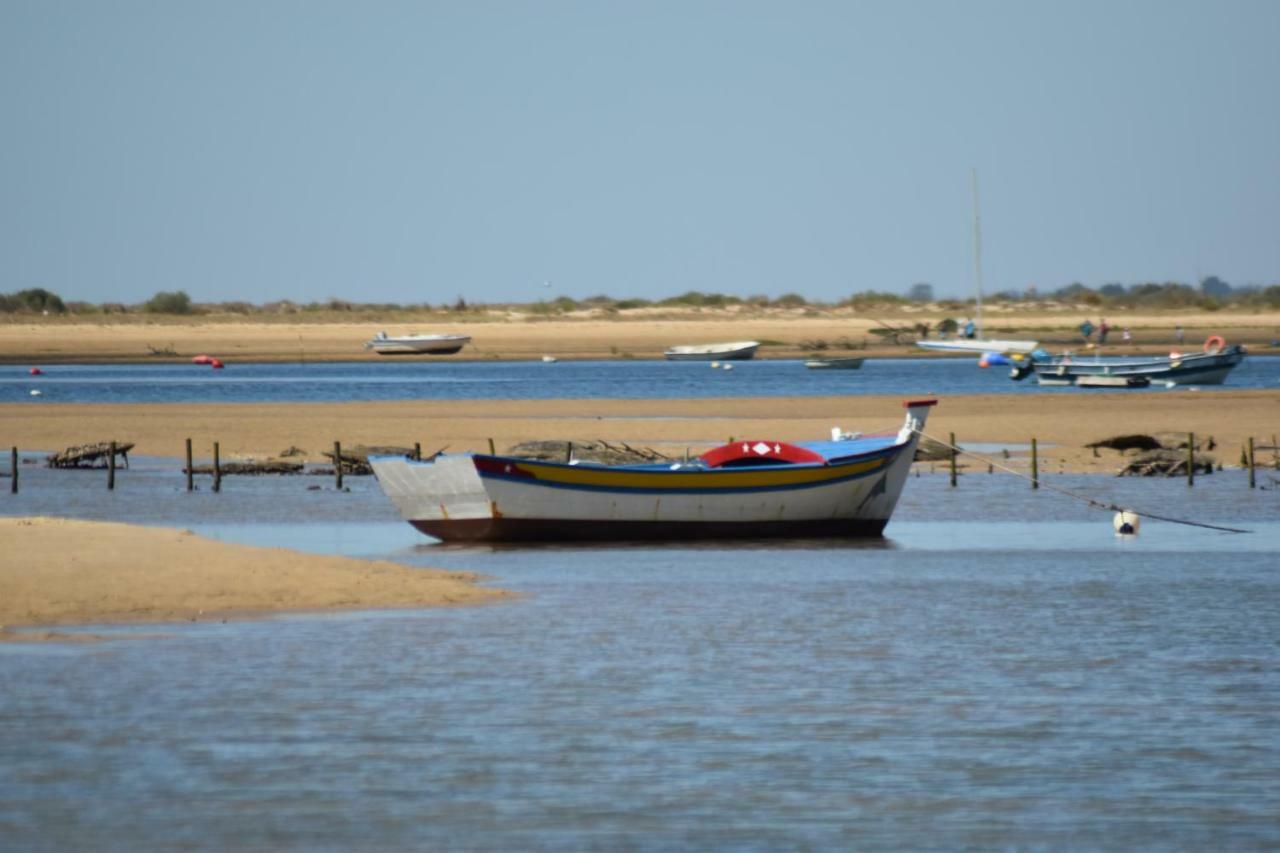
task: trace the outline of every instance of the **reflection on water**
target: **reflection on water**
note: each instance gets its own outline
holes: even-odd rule
[[[0,500],[3,513],[64,510],[74,515],[186,526],[222,539],[478,570],[524,598],[478,608],[315,615],[215,624],[105,629],[135,639],[92,645],[0,646],[0,836],[6,849],[118,848],[527,849],[597,848],[1274,847],[1279,844],[1280,666],[1280,492],[1247,489],[1235,471],[1196,482],[1053,478],[1074,489],[1256,530],[1234,536],[1152,522],[1134,540],[1114,537],[1109,518],[1009,477],[968,476],[952,491],[943,475],[912,478],[886,540],[874,542],[534,548],[440,547],[397,520],[370,481],[352,477],[350,493],[306,491],[309,478],[233,479],[224,495],[186,494],[173,472],[130,470],[115,493],[75,487],[76,474],[34,473],[17,499]]]

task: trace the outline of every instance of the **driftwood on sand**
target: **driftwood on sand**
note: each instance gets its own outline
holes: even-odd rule
[[[413,448],[394,446],[373,446],[357,445],[350,447],[342,447],[340,464],[344,475],[372,475],[372,469],[368,461],[368,456],[403,456],[407,458],[413,458],[415,452]],[[336,462],[333,451],[326,451],[321,454],[332,461]]]
[[[512,446],[507,451],[507,455],[535,460],[565,462],[572,451],[573,460],[611,465],[666,461],[673,458],[650,448],[634,448],[624,442],[610,443],[602,440],[584,441],[547,440],[526,442]]]
[[[1130,460],[1119,472],[1119,476],[1163,476],[1167,477],[1186,476],[1188,460],[1186,450],[1173,450],[1162,449],[1144,452]],[[1214,458],[1205,454],[1194,454],[1194,473],[1212,474],[1217,463]]]
[[[294,475],[303,473],[304,463],[277,459],[253,460],[219,462],[219,472],[221,476],[238,475]],[[192,465],[192,474],[212,475],[214,470],[212,465]]]
[[[1164,445],[1156,438],[1150,435],[1140,434],[1115,436],[1086,444],[1087,448],[1097,449],[1102,448],[1120,451],[1136,450],[1149,451],[1162,449]]]
[[[931,438],[922,437],[917,446],[914,458],[915,461],[940,461],[949,459],[953,451],[945,444]]]
[[[69,447],[46,457],[47,466],[51,468],[94,468],[107,467],[112,453],[113,442],[107,441]],[[134,443],[116,441],[114,445],[114,453],[123,458],[123,467],[128,467],[128,451],[134,447]]]

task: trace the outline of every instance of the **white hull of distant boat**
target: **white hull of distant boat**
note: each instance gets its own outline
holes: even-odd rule
[[[1039,347],[1038,341],[993,339],[961,339],[917,340],[917,347],[934,351],[947,351],[981,353],[991,352],[1029,354]]]
[[[419,335],[389,336],[384,332],[379,332],[374,338],[364,344],[364,348],[382,355],[412,355],[416,354],[445,355],[457,353],[471,340],[470,336],[462,335]]]
[[[845,358],[817,358],[809,359],[804,362],[805,367],[809,369],[838,370],[856,370],[862,367],[864,359],[860,357],[847,357]]]
[[[753,358],[760,344],[754,341],[737,342],[701,345],[675,346],[665,351],[665,359],[675,361],[748,360]]]

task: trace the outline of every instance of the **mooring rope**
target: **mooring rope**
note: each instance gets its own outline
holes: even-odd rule
[[[1249,533],[1253,531],[1216,525],[1195,521],[1164,516],[1130,507],[1122,507],[1116,504],[1103,502],[1058,486],[1046,482],[1041,478],[1033,478],[1025,473],[1001,464],[991,459],[972,452],[916,429],[916,433],[956,453],[972,457],[1030,482],[1036,482],[1043,488],[1083,502],[1093,508],[1117,512],[1131,512],[1145,518],[1233,533]]]

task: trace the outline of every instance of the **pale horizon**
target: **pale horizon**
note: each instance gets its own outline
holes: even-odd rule
[[[984,296],[1034,287],[1043,295],[1070,284],[1196,283],[1211,274],[1239,288],[1280,282],[1280,110],[1274,101],[1280,5],[1268,2],[878,3],[523,4],[235,2],[211,5],[71,0],[65,3],[11,2],[0,8],[0,104],[6,117],[6,156],[0,164],[0,294],[44,287],[68,301],[140,303],[161,291],[185,291],[195,302],[252,302],[525,303],[562,296],[662,299],[691,291],[835,302],[866,290],[900,293],[923,281],[942,299],[973,298],[971,169],[980,182]]]

